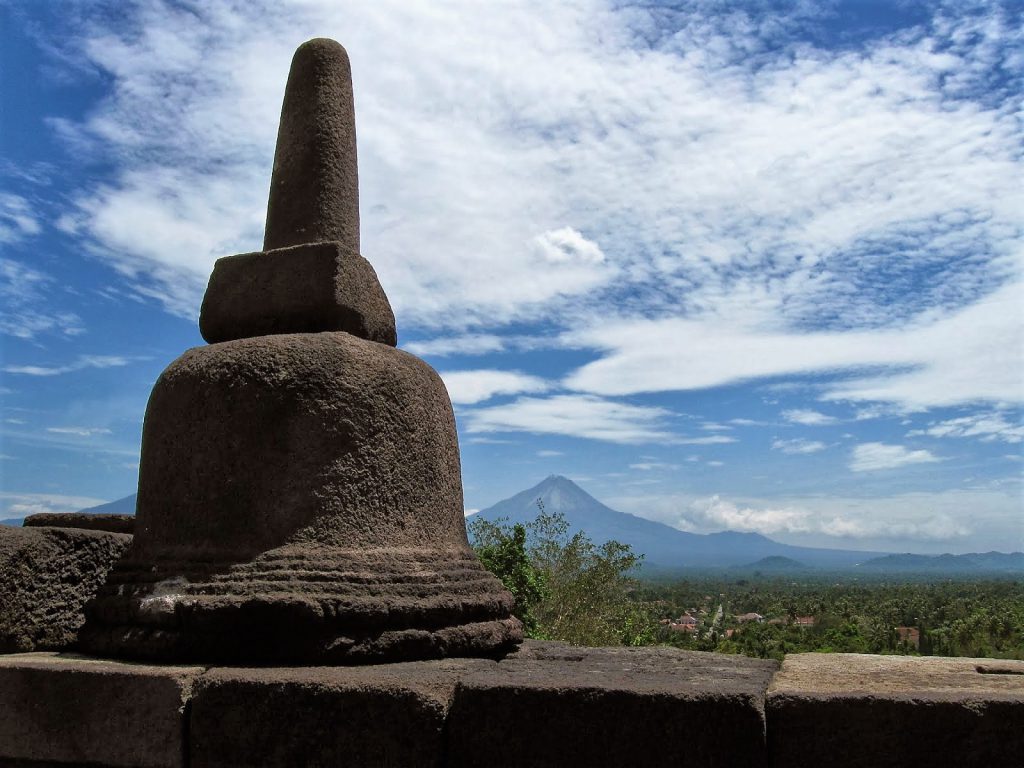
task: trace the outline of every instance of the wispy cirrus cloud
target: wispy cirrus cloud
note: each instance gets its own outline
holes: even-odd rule
[[[1006,414],[999,412],[981,412],[971,415],[933,422],[927,428],[908,431],[908,437],[919,436],[926,436],[938,438],[977,438],[985,442],[999,441],[1009,443],[1024,443],[1024,424],[1008,422]]]
[[[29,200],[21,196],[9,193],[0,193],[0,243],[10,243],[37,234],[41,231],[41,226]]]
[[[1017,250],[1021,221],[1019,130],[1013,115],[1013,93],[996,75],[1017,71],[1011,53],[1022,42],[1019,24],[997,4],[983,14],[933,8],[911,27],[864,36],[857,44],[827,50],[801,34],[833,12],[700,4],[672,12],[597,2],[505,5],[498,9],[451,1],[444,13],[405,3],[338,5],[328,1],[245,6],[215,0],[187,10],[156,0],[117,17],[88,13],[64,45],[114,81],[113,95],[83,121],[57,123],[63,135],[121,164],[113,181],[80,191],[66,221],[129,277],[180,313],[193,312],[214,256],[257,247],[286,64],[296,41],[318,34],[337,36],[353,54],[360,137],[365,247],[404,322],[424,328],[500,327],[511,321],[554,321],[576,331],[589,326],[585,310],[615,302],[626,318],[699,317],[710,329],[725,319],[766,343],[773,334],[896,328],[927,315],[933,323],[998,291],[1019,273]],[[811,343],[797,366],[788,354],[777,369],[825,370],[836,356]],[[926,380],[935,370],[907,353],[900,364],[923,365]],[[861,351],[855,364],[871,364],[874,356]]]
[[[73,361],[64,365],[50,366],[22,365],[5,365],[2,370],[6,373],[31,376],[44,377],[56,376],[91,369],[98,369],[127,366],[137,358],[112,355],[80,355]]]
[[[861,443],[853,448],[850,464],[850,469],[855,472],[877,471],[901,468],[908,465],[937,462],[941,460],[930,452],[923,449],[914,450],[898,445],[893,445],[877,442]]]
[[[673,442],[677,444],[686,445],[721,445],[734,443],[738,442],[738,439],[727,435],[715,434],[717,435],[690,437],[682,436],[677,437]]]
[[[672,442],[678,438],[664,425],[672,413],[662,408],[633,405],[585,395],[556,395],[548,398],[522,397],[511,403],[469,410],[465,417],[466,429],[469,434],[512,432],[566,435],[616,443],[633,444]]]
[[[704,533],[726,530],[754,532],[792,542],[813,545],[844,545],[857,548],[892,547],[892,542],[913,543],[917,547],[940,552],[978,536],[975,546],[979,549],[1012,548],[1024,545],[1024,532],[1018,528],[1016,541],[999,541],[991,531],[1002,530],[1002,526],[993,526],[993,520],[1004,524],[1018,514],[1014,494],[988,490],[952,490],[936,492],[912,492],[879,497],[815,496],[794,496],[771,499],[732,497],[722,494],[699,496],[680,494],[650,494],[611,497],[607,501],[611,506],[691,532]]]
[[[564,383],[571,388],[604,396],[710,388],[762,377],[875,369],[874,375],[835,379],[824,385],[824,400],[882,401],[910,410],[975,402],[1016,403],[1023,399],[1020,371],[1024,369],[1024,326],[1019,298],[1024,292],[1024,282],[1006,285],[981,301],[933,320],[922,318],[901,328],[837,331],[768,331],[739,327],[735,323],[702,319],[620,320],[608,323],[594,322],[591,328],[573,335],[578,344],[603,350],[599,358],[569,374]]]
[[[82,437],[89,437],[97,435],[107,435],[112,434],[111,430],[107,428],[88,427],[76,426],[61,426],[59,427],[49,427],[45,430],[50,433],[62,435],[70,435]]]
[[[0,296],[3,300],[3,308],[0,312],[0,333],[20,339],[30,340],[44,333],[56,333],[69,338],[85,332],[81,319],[73,312],[52,309],[49,293],[57,282],[49,275],[12,258],[0,258]]]
[[[772,442],[772,449],[776,450],[789,454],[808,454],[820,452],[827,448],[826,444],[820,441],[814,441],[801,438],[794,439],[777,439]]]
[[[413,354],[421,356],[478,355],[502,351],[508,347],[508,339],[492,334],[471,334],[458,336],[448,336],[422,340],[401,344],[402,348]]]
[[[498,395],[510,395],[543,392],[551,388],[550,383],[538,377],[514,371],[487,369],[441,372],[441,376],[447,388],[452,402],[458,405],[480,403]]]
[[[821,426],[834,424],[838,422],[837,418],[822,413],[811,409],[790,409],[783,411],[782,415],[785,420],[792,423],[807,426]]]

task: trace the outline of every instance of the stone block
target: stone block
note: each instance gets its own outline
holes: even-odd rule
[[[319,242],[267,251],[234,255],[217,260],[201,308],[200,329],[204,339],[211,343],[275,334],[344,331],[361,338],[393,346],[397,345],[395,318],[389,302],[370,263],[357,253],[346,251],[340,242]]]
[[[193,348],[169,366],[155,385],[146,413],[140,465],[137,529],[130,552],[120,561],[88,608],[79,648],[95,654],[137,659],[238,664],[360,664],[458,656],[498,656],[521,639],[521,624],[510,614],[514,598],[479,562],[467,542],[454,415],[442,379],[425,363],[399,349],[335,332],[264,336]]]
[[[930,766],[954,762],[959,766],[1019,766],[1024,755],[1024,662],[961,658],[880,656],[853,654],[799,654],[788,656],[769,689],[767,701],[768,743],[773,765],[841,768],[899,766]]]
[[[128,514],[51,513],[38,513],[27,516],[23,523],[23,527],[53,527],[104,531],[131,535],[134,531],[135,516]]]
[[[107,766],[168,767],[185,765],[185,710],[192,682],[203,671],[200,667],[147,666],[49,653],[35,653],[0,656],[0,764],[82,764]]]
[[[444,721],[459,677],[497,665],[491,660],[441,660],[360,667],[213,669],[197,684],[191,712],[191,765],[195,767],[239,765],[286,766],[434,766],[442,763]]]
[[[527,641],[517,654],[460,681],[448,720],[448,765],[455,766],[632,766],[687,764],[706,766],[759,766],[765,764],[764,694],[777,662],[664,648],[576,648],[558,644]]]
[[[73,644],[84,621],[83,607],[96,593],[116,561],[127,549],[133,537],[123,534],[63,528],[21,528],[0,526],[0,653],[63,649]]]

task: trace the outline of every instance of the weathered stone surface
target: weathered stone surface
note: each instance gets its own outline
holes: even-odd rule
[[[151,667],[65,655],[34,653],[0,656],[0,764],[61,764],[152,767],[185,766],[185,706],[192,682],[203,670],[197,667]]]
[[[358,255],[358,185],[350,69],[343,47],[320,38],[301,45],[294,58],[283,106],[267,219],[265,251],[219,260],[205,298],[201,326],[206,339],[223,342],[188,351],[165,371],[152,392],[144,427],[135,537],[132,550],[88,609],[80,646],[94,653],[132,658],[268,664],[281,663],[354,664],[461,656],[497,656],[521,641],[521,623],[510,614],[514,598],[478,561],[466,538],[455,419],[443,382],[427,364],[397,349],[393,314],[371,266]]]
[[[20,652],[49,649],[61,649],[73,644],[84,619],[83,606],[97,591],[114,563],[127,549],[132,537],[121,534],[60,528],[21,528],[0,526],[0,652]]]
[[[356,252],[346,252],[338,242],[324,242],[285,248],[274,251],[234,255],[220,259],[216,262],[203,303],[200,318],[200,329],[205,340],[212,343],[271,334],[331,331],[343,331],[368,340],[396,346],[397,338],[394,314],[372,266]]]
[[[134,515],[122,514],[47,513],[38,513],[26,517],[23,524],[26,527],[54,527],[102,531],[125,534],[132,534],[134,530]]]
[[[467,676],[460,684],[448,719],[448,765],[455,766],[589,766],[598,765],[661,766],[673,763],[707,766],[756,766],[765,764],[764,693],[777,662],[662,648],[575,648],[558,644],[527,641],[518,653],[495,666]]]
[[[192,349],[163,372],[151,396],[144,428],[135,539],[131,550],[89,610],[81,644],[91,652],[130,657],[266,663],[352,663],[501,653],[522,638],[518,621],[511,617],[512,596],[478,562],[466,539],[455,421],[443,382],[429,366],[407,353],[340,333],[265,336]]]
[[[788,656],[768,692],[767,711],[769,748],[773,765],[854,767],[931,766],[955,760],[957,766],[1005,766],[1018,764],[1024,754],[1024,662],[958,658],[879,656],[852,654],[800,654]]]
[[[202,678],[195,690],[191,718],[191,764],[194,768],[235,765],[288,766],[432,766],[441,765],[444,721],[459,677],[496,665],[490,660],[441,660],[365,667],[272,669],[215,669]]]
[[[306,243],[337,241],[345,253],[360,254],[357,156],[354,108],[349,58],[343,47],[333,40],[318,38],[302,44],[294,53],[283,103],[269,197],[264,246],[265,251]]]

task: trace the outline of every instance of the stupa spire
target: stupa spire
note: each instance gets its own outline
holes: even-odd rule
[[[358,254],[360,249],[357,150],[351,69],[347,52],[338,42],[318,37],[301,45],[293,56],[283,103],[271,182],[264,240],[264,251],[296,245],[326,241],[339,242],[345,251]]]
[[[360,254],[358,186],[355,121],[350,63],[345,49],[333,40],[318,38],[302,44],[294,55],[284,98],[268,203],[264,251],[221,258],[217,261],[202,305],[199,325],[204,338],[211,343],[275,334],[344,331],[364,339],[395,346],[398,340],[393,310],[373,268]]]

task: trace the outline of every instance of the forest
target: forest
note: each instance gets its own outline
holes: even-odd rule
[[[582,531],[571,535],[564,517],[539,506],[539,516],[528,525],[511,525],[479,519],[468,522],[471,541],[483,563],[502,580],[516,599],[515,613],[523,622],[528,637],[563,641],[579,645],[669,645],[681,648],[780,659],[789,652],[842,652],[1024,659],[1024,580],[1010,577],[986,580],[880,574],[867,579],[846,573],[769,574],[720,571],[687,574],[686,578],[643,578],[642,557],[616,541],[596,545]]]

